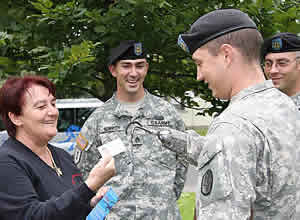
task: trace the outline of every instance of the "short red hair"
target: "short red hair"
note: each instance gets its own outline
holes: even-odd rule
[[[56,91],[55,86],[49,79],[45,77],[32,75],[21,77],[12,77],[8,78],[1,88],[0,91],[0,114],[9,136],[15,137],[16,133],[16,126],[12,122],[8,116],[9,111],[10,112],[16,115],[21,115],[22,111],[22,107],[24,106],[24,96],[26,91],[34,85],[39,85],[44,87],[48,89],[50,94],[56,97]]]

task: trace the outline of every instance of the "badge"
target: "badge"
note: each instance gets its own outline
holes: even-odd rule
[[[182,38],[182,37],[183,36],[179,35],[177,43],[184,51],[189,53],[190,52],[189,49],[186,44]]]
[[[211,170],[212,169],[208,169],[205,173],[202,178],[201,185],[201,192],[204,196],[208,196],[211,193],[213,184],[213,174]]]
[[[142,53],[142,44],[140,43],[135,43],[134,46],[134,52],[136,56],[140,56]]]
[[[84,151],[88,145],[89,142],[88,141],[80,132],[76,139],[77,146],[81,149],[80,150]]]
[[[143,144],[141,138],[137,136],[136,137],[131,139],[132,145],[135,146],[139,146]]]
[[[282,50],[282,39],[280,38],[276,38],[272,40],[272,50],[279,51],[280,51],[281,48]]]

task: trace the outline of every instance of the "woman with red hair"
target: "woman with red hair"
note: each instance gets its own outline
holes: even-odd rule
[[[86,181],[83,181],[80,173],[69,154],[62,149],[56,148],[47,142],[57,134],[57,122],[59,114],[56,104],[55,88],[54,84],[44,77],[36,76],[26,76],[9,78],[4,84],[0,90],[0,113],[7,131],[10,137],[0,148],[0,219],[5,220],[35,219],[42,220],[64,220],[68,219],[77,220],[85,219],[91,209],[102,196],[102,191],[96,195],[96,193],[104,183],[112,177],[115,173],[114,160],[110,157],[105,158],[96,165],[90,173]]]

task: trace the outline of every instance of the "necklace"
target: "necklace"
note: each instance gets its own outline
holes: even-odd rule
[[[51,152],[47,146],[47,150],[50,156],[50,157],[52,164],[53,167],[51,168],[54,169],[54,170],[57,174],[58,176],[62,176],[63,174],[61,170],[56,164],[54,160]]]

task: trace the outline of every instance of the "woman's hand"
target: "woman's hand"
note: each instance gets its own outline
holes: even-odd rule
[[[96,195],[90,200],[90,205],[91,207],[95,207],[98,202],[102,199],[105,194],[109,189],[109,187],[104,186],[102,187],[98,190]]]
[[[111,177],[115,175],[116,172],[114,160],[112,156],[108,155],[107,155],[101,159],[93,168],[89,174],[89,175],[86,181],[85,182],[90,189],[95,192],[101,187],[105,184],[104,183],[108,181]]]

